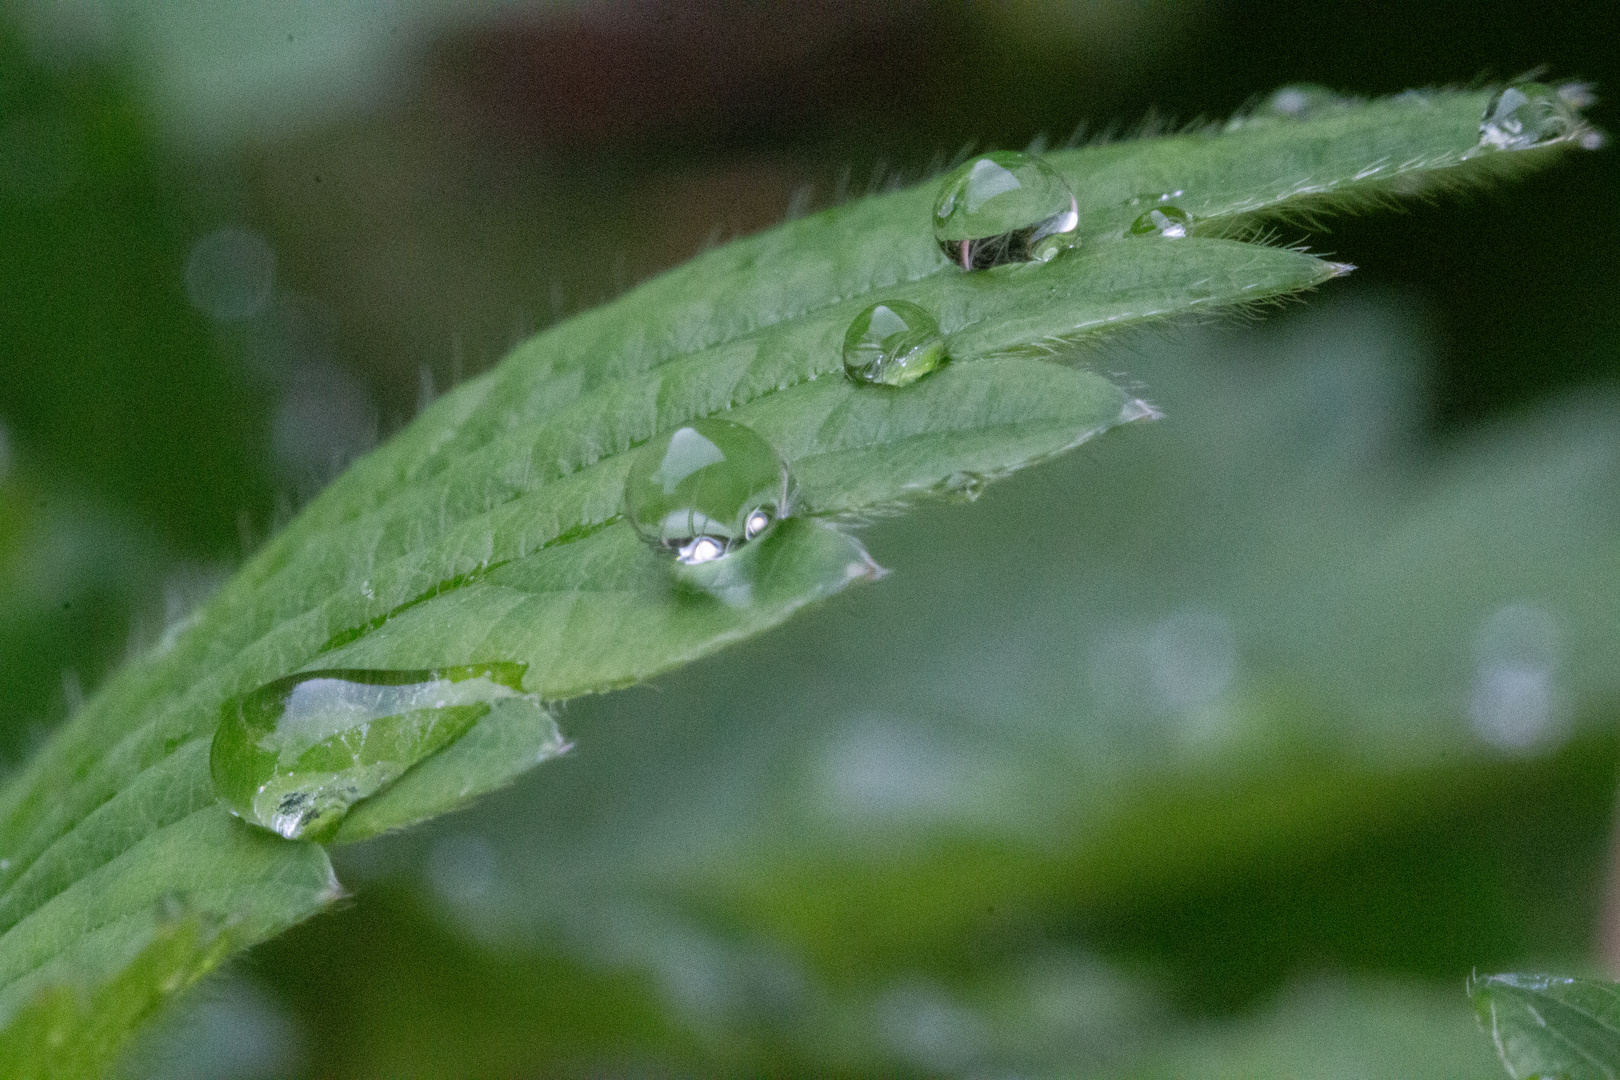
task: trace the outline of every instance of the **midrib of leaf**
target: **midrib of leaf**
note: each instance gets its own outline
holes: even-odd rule
[[[861,201],[720,249],[519,347],[500,368],[441,399],[401,436],[351,469],[269,545],[164,653],[149,656],[112,680],[0,796],[1,911],[6,922],[43,916],[74,882],[115,862],[143,837],[214,810],[206,785],[171,785],[150,801],[166,757],[200,763],[219,701],[308,663],[326,641],[399,608],[401,613],[338,651],[397,658],[423,646],[424,612],[472,610],[497,587],[481,580],[406,610],[405,601],[509,555],[506,581],[523,581],[529,561],[587,547],[634,557],[616,520],[625,451],[674,422],[727,409],[750,415],[802,472],[803,512],[855,513],[928,490],[918,475],[884,477],[873,449],[906,459],[905,447],[890,440],[816,451],[814,431],[792,440],[796,403],[835,367],[843,323],[875,291],[930,300],[953,337],[954,363],[937,380],[965,379],[1004,349],[1068,340],[1088,329],[1287,293],[1332,275],[1333,267],[1293,253],[1203,241],[1110,243],[1123,235],[1120,191],[1147,188],[1159,169],[1209,181],[1202,203],[1182,203],[1215,232],[1222,221],[1400,173],[1456,165],[1472,142],[1486,93],[1437,95],[1426,111],[1377,103],[1324,121],[1087,149],[1053,157],[1077,184],[1089,244],[1052,266],[964,276],[945,269],[926,228],[931,186]],[[1124,273],[1165,255],[1184,271],[1168,296],[1077,320],[1072,309],[1102,281],[1072,281],[1078,271],[1110,262]],[[991,475],[1030,463],[1108,425],[1100,417],[1012,448],[990,431],[907,435],[947,457],[958,446]],[[1299,265],[1266,287],[1232,289],[1184,272],[1207,252],[1214,268],[1252,277],[1266,260]],[[627,665],[560,686],[538,685],[558,697],[616,686],[661,668]],[[767,623],[717,632],[671,652],[664,664],[681,662]],[[840,476],[834,462],[859,462],[877,478]],[[361,596],[362,583],[387,577],[381,595]],[[590,535],[546,546],[582,526],[602,527]],[[1070,388],[1106,384],[1070,371]],[[1388,145],[1403,140],[1420,153],[1401,156]],[[611,410],[628,404],[641,410],[629,420]],[[0,940],[0,959],[15,942],[9,931]],[[1069,296],[1042,297],[1067,280]],[[573,409],[585,433],[568,430]]]

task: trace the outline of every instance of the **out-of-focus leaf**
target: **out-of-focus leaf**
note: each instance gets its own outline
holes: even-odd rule
[[[201,809],[171,825],[155,829],[110,862],[81,843],[74,854],[84,873],[20,920],[8,908],[8,943],[0,976],[0,1008],[10,1019],[0,1038],[0,1060],[7,1076],[89,1076],[103,1069],[140,1020],[235,949],[249,945],[325,906],[340,892],[323,850],[314,845],[289,846],[230,817],[218,806]],[[144,802],[150,815],[162,819],[163,793],[151,788],[126,792],[123,800]],[[30,883],[25,873],[7,894],[8,904],[28,898]],[[165,911],[178,906],[184,915],[178,922]],[[153,775],[154,786],[175,778]]]
[[[54,67],[30,53],[8,14],[0,19],[0,271],[0,371],[0,414],[16,441],[50,472],[147,525],[181,551],[217,556],[237,550],[237,514],[269,504],[267,479],[256,465],[257,416],[240,373],[226,363],[203,315],[188,303],[185,278],[189,241],[180,194],[164,184],[156,139],[131,79],[104,64],[89,62]]]
[[[1528,1080],[1533,1077],[1552,1080],[1611,1080],[1620,1074],[1620,985],[1595,980],[1521,974],[1500,974],[1473,978],[1468,988],[1481,1024],[1494,1042],[1503,1064],[1513,1080]]]
[[[158,923],[151,932],[149,942],[116,975],[85,996],[69,985],[48,986],[18,1013],[6,1035],[0,1037],[0,1071],[14,1080],[85,1077],[97,1074],[126,1037],[129,1030],[169,998],[188,987],[231,949],[229,934],[205,920],[194,917]]]

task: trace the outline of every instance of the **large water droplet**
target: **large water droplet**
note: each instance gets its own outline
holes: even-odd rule
[[[900,387],[909,385],[940,367],[947,359],[944,339],[934,318],[921,306],[903,301],[890,301],[869,306],[853,320],[845,335],[843,357],[846,375],[856,382]]]
[[[1073,193],[1059,174],[1039,158],[1024,153],[1002,152],[983,155],[967,162],[945,178],[935,205],[933,222],[936,239],[948,259],[969,271],[1018,262],[1046,262],[1077,241],[1078,209]]]
[[[1178,207],[1171,205],[1156,208],[1143,213],[1134,220],[1130,228],[1131,234],[1142,235],[1156,234],[1165,237],[1176,238],[1185,237],[1191,229],[1192,223],[1191,217]]]
[[[626,478],[625,507],[629,520],[643,538],[687,567],[718,561],[742,545],[764,535],[787,511],[788,471],[772,445],[745,426],[721,419],[698,419],[650,441],[640,451]]]
[[[1525,149],[1574,134],[1581,125],[1577,112],[1556,90],[1543,84],[1526,82],[1507,87],[1494,96],[1487,106],[1480,125],[1480,146],[1511,151]]]
[[[338,669],[304,672],[281,678],[225,703],[211,749],[210,768],[216,791],[234,814],[288,838],[328,838],[352,804],[383,789],[414,764],[449,746],[490,710],[492,701],[520,696],[524,664],[488,663],[427,670]]]

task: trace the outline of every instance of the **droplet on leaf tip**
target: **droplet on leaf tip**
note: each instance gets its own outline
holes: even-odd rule
[[[1584,125],[1576,108],[1559,92],[1541,83],[1523,82],[1503,88],[1488,103],[1479,126],[1479,146],[1484,149],[1507,150],[1528,149],[1572,136],[1583,135]]]

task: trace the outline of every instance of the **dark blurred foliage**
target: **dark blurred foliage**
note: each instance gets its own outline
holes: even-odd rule
[[[12,464],[0,481],[0,754],[14,758],[126,652],[181,615],[199,564],[236,559],[242,521],[257,536],[326,478],[325,468],[406,419],[426,392],[491,366],[512,342],[723,240],[893,181],[917,179],[964,147],[1012,147],[1221,118],[1271,87],[1305,80],[1363,96],[1546,70],[1598,84],[1597,124],[1616,131],[1617,53],[1606,4],[1282,4],[1191,2],[1167,6],[953,3],[684,4],[660,1],[466,19],[416,50],[394,96],[316,127],[198,150],[165,139],[124,59],[42,65],[0,21],[0,413]],[[725,896],[682,897],[710,933],[796,940],[820,977],[911,970],[964,986],[1031,945],[1086,949],[1161,981],[1177,1021],[1249,1010],[1303,969],[1457,980],[1471,968],[1586,954],[1597,910],[1618,750],[1602,715],[1555,754],[1362,774],[1338,761],[1280,755],[1262,771],[1189,792],[1173,774],[1144,790],[1087,854],[1023,862],[996,848],[942,842],[908,864],[805,859]],[[644,972],[461,932],[406,872],[375,874],[351,905],[258,950],[245,967],[303,1031],[304,1055],[319,1075],[533,1075],[572,1072],[829,1070],[838,1060],[791,1043],[729,1044],[672,1016]],[[1328,224],[1310,243],[1362,268],[1336,291],[1349,298],[1403,296],[1431,330],[1419,409],[1436,440],[1620,374],[1620,306],[1612,300],[1620,170],[1610,150],[1504,189]],[[214,325],[186,299],[185,265],[197,238],[224,224],[264,234],[277,253],[275,300],[241,325]],[[707,672],[807,669],[818,657],[773,657],[768,640]],[[964,887],[976,914],[930,926],[915,897]],[[1320,825],[1225,836],[1208,819],[1288,820],[1329,806]],[[568,785],[569,761],[532,783]],[[613,753],[612,731],[595,730],[596,754]],[[318,448],[288,465],[288,440]]]
[[[236,558],[242,514],[265,522],[271,509],[270,480],[260,464],[263,420],[238,367],[224,362],[208,323],[187,301],[182,277],[189,236],[177,177],[172,175],[127,75],[118,68],[92,64],[53,69],[30,56],[10,26],[0,21],[0,418],[9,446],[10,468],[0,474],[0,694],[0,760],[16,757],[29,735],[59,718],[125,654],[141,620],[161,629],[163,603],[160,579],[176,558]]]
[[[242,376],[220,360],[206,320],[187,303],[183,276],[188,227],[173,174],[167,176],[150,122],[138,105],[127,76],[98,67],[47,68],[30,58],[16,37],[0,23],[0,170],[0,341],[4,342],[0,411],[24,459],[148,522],[181,551],[218,556],[238,549],[237,514],[266,504],[268,487],[259,466],[255,417]]]

